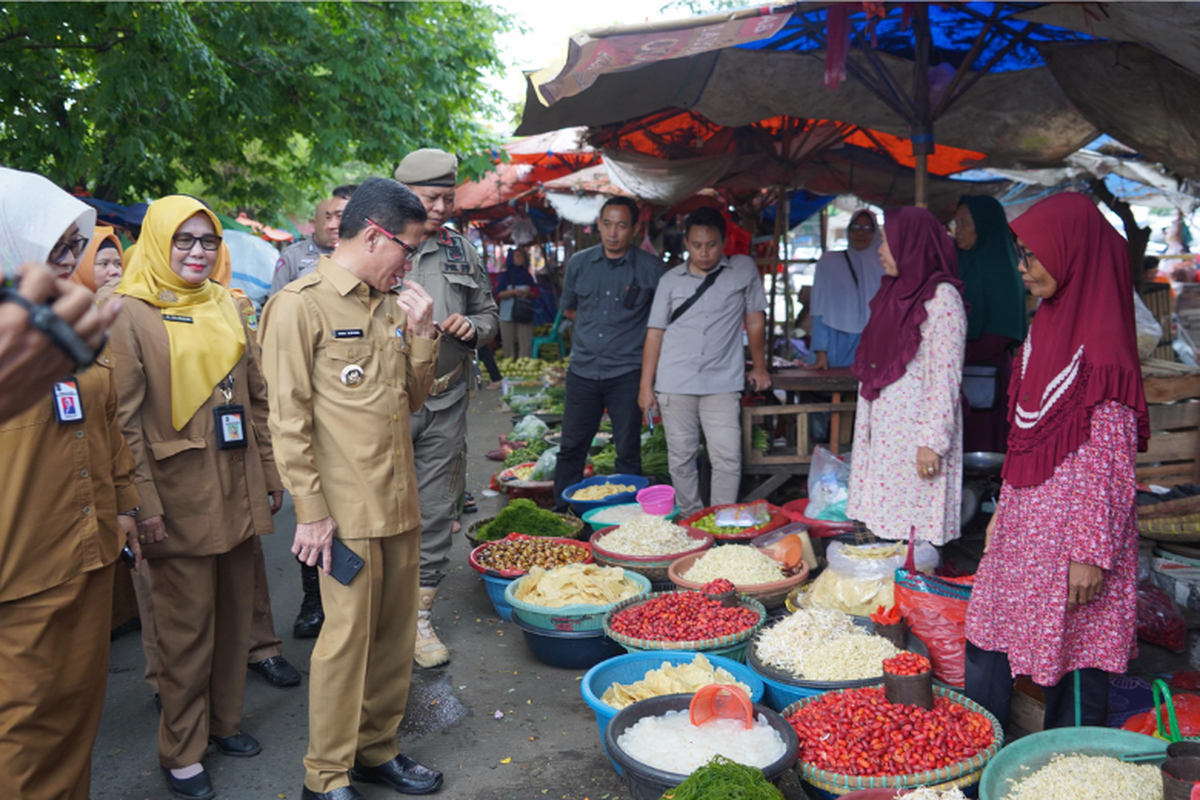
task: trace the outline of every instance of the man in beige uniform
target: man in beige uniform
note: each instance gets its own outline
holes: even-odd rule
[[[406,285],[398,295],[392,289],[402,277],[426,216],[416,196],[395,181],[371,178],[360,186],[344,211],[339,248],[332,258],[322,258],[315,272],[287,286],[267,303],[260,328],[271,401],[270,426],[284,483],[293,496],[298,524],[292,551],[307,565],[323,564],[320,579],[326,618],[311,659],[308,751],[303,800],[354,800],[361,797],[349,779],[386,784],[403,793],[424,794],[440,789],[442,776],[399,753],[397,731],[403,717],[411,680],[418,597],[420,520],[408,414],[421,407],[434,380],[438,353],[430,296],[417,284]],[[360,571],[344,585],[330,576],[335,537],[361,561]]]
[[[457,501],[465,486],[465,463],[469,388],[473,388],[472,350],[491,342],[499,326],[499,317],[490,282],[474,246],[462,235],[443,226],[454,210],[457,164],[456,156],[437,149],[421,149],[406,156],[395,171],[395,178],[409,186],[421,201],[428,215],[417,253],[413,257],[412,278],[426,288],[434,300],[434,316],[444,333],[436,383],[424,407],[412,415],[411,424],[422,520],[420,609],[415,657],[419,666],[430,667],[448,663],[450,654],[434,633],[430,614],[439,586],[448,568]]]

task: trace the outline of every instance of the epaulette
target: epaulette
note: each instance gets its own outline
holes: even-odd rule
[[[308,287],[315,285],[321,281],[322,277],[316,270],[314,270],[289,283],[280,291],[296,292],[297,293]]]

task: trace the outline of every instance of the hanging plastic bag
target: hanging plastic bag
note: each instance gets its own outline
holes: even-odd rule
[[[529,442],[541,439],[549,429],[545,422],[534,415],[530,414],[521,419],[514,427],[512,434],[508,437],[510,441],[518,441]]]
[[[559,451],[559,446],[554,446],[545,451],[538,459],[530,476],[530,481],[549,481],[554,479],[555,468]]]
[[[895,574],[895,600],[908,627],[928,648],[934,675],[937,679],[956,687],[963,687],[965,682],[965,621],[974,576],[952,579],[942,578],[902,569]]]
[[[1175,601],[1162,589],[1149,580],[1144,580],[1139,585],[1137,591],[1137,632],[1138,638],[1167,648],[1176,653],[1183,653],[1187,648],[1187,628],[1186,623]]]
[[[1134,291],[1135,325],[1139,355],[1142,360],[1149,357],[1162,339],[1163,333],[1162,327],[1139,295]]]
[[[897,570],[905,566],[909,545],[904,542],[864,545],[851,545],[835,542],[829,545],[826,554],[829,565],[815,580],[806,597],[806,603],[815,607],[831,609],[856,616],[867,616],[880,606],[891,607],[895,602],[894,579]],[[931,573],[940,562],[935,546],[922,540],[915,544],[914,559],[915,569]]]
[[[825,448],[819,446],[815,448],[808,478],[808,490],[809,502],[805,516],[815,519],[831,521],[847,521],[846,510],[850,472],[849,463]]]

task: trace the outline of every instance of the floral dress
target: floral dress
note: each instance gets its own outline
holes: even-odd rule
[[[1040,686],[1054,686],[1067,672],[1088,667],[1121,674],[1136,651],[1136,598],[1138,539],[1134,469],[1138,440],[1137,413],[1127,407],[1110,401],[1094,409],[1089,440],[1060,464],[1050,479],[1039,485],[1023,488],[1003,487],[993,539],[977,573],[967,616],[967,638],[980,649],[1007,653],[1013,675],[1029,675]],[[1068,569],[1071,561],[1099,566],[1105,572],[1101,590],[1093,601],[1068,612]]]
[[[907,540],[915,527],[917,538],[939,545],[961,536],[962,428],[961,389],[967,318],[959,292],[948,283],[942,283],[925,305],[928,316],[921,326],[922,343],[900,379],[884,388],[873,402],[860,398],[857,405],[847,515],[864,523],[876,536],[893,540]],[[932,480],[920,477],[917,470],[917,450],[924,445],[942,457],[942,470]]]

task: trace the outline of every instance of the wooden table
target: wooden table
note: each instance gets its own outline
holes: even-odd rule
[[[807,475],[812,458],[813,447],[808,437],[808,415],[815,413],[831,413],[829,449],[836,454],[851,443],[853,432],[853,414],[856,407],[858,380],[849,369],[830,369],[788,368],[771,374],[772,388],[786,392],[787,402],[781,406],[742,407],[743,474],[769,476],[744,499],[748,501],[764,498],[793,477]],[[770,451],[765,454],[752,448],[752,429],[755,421],[770,417],[789,417],[787,424],[794,432],[795,448],[789,452]],[[831,402],[798,402],[800,393],[823,393],[832,395]]]

